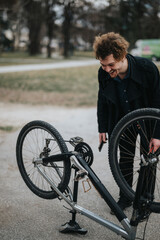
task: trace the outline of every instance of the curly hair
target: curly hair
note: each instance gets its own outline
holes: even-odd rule
[[[111,54],[113,54],[113,56],[116,60],[120,61],[127,53],[127,52],[129,45],[129,44],[120,34],[112,32],[109,32],[109,33],[101,35],[102,36],[96,36],[93,44],[93,48],[95,53],[96,58],[98,59],[100,58],[104,60],[105,58]]]

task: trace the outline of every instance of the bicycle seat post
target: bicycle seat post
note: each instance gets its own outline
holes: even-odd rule
[[[73,195],[73,200],[76,204],[77,203],[78,195],[78,189],[79,181],[74,180]],[[72,210],[71,212],[72,214],[72,222],[75,222],[76,220],[76,212]],[[75,170],[75,174],[74,178],[75,180],[76,176],[78,170],[76,169]]]

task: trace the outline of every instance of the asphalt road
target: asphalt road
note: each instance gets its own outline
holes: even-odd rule
[[[82,239],[89,240],[105,239],[107,240],[122,239],[119,236],[102,226],[83,216],[77,214],[77,221],[80,225],[88,230],[88,233],[84,236],[76,234],[62,234],[58,231],[60,226],[71,219],[71,215],[65,207],[69,207],[64,201],[54,200],[45,200],[38,197],[29,190],[23,181],[17,168],[15,152],[16,140],[19,132],[22,126],[31,120],[40,119],[48,122],[58,129],[65,140],[75,136],[81,136],[92,147],[94,154],[94,158],[93,169],[116,200],[118,197],[118,188],[114,181],[109,168],[107,158],[107,144],[100,154],[97,149],[98,143],[96,116],[96,108],[90,108],[71,109],[63,108],[59,108],[48,106],[35,106],[8,104],[0,103],[0,126],[5,126],[10,125],[14,126],[16,130],[11,133],[0,132],[0,150],[1,156],[0,160],[1,164],[0,171],[0,240],[54,240],[58,239],[67,240],[78,240]],[[78,204],[96,213],[106,219],[120,225],[115,217],[110,214],[110,210],[93,187],[88,193],[83,193],[82,184],[80,180],[79,191]],[[156,240],[160,238],[159,229],[159,215],[151,214],[146,232],[146,240]],[[137,237],[142,237],[144,227],[145,223],[141,223],[138,228]],[[131,216],[132,210],[131,208],[125,211],[128,218]],[[71,188],[73,184],[73,178],[70,183]]]

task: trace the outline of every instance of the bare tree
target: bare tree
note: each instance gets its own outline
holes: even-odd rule
[[[1,0],[0,5],[0,50],[5,51],[14,50],[14,36],[12,26],[14,21],[16,21],[15,9],[14,8],[18,1],[19,0],[11,0],[5,1],[7,0]]]
[[[158,38],[160,37],[160,33],[158,29],[160,29],[160,16],[159,18],[160,10],[160,0],[154,0],[156,1],[148,0],[119,0],[109,0],[109,5],[102,12],[104,13],[100,16],[102,16],[105,27],[106,32],[111,31],[119,32],[120,33],[130,42],[132,48],[137,39],[154,38]]]
[[[29,0],[25,3],[24,1],[24,6],[26,13],[27,22],[29,30],[29,52],[31,55],[35,55],[40,53],[40,43],[41,37],[40,39],[41,28],[43,20],[44,15],[43,14],[42,1],[39,1]]]
[[[89,33],[89,31],[84,31],[85,26],[88,29],[89,17],[89,12],[85,12],[84,8],[89,5],[89,6],[93,5],[85,0],[59,0],[60,3],[63,7],[63,20],[62,31],[64,47],[64,57],[69,57],[72,46],[73,48],[73,43],[71,43],[71,37],[73,41],[74,35],[75,34],[79,35],[81,34],[85,39],[86,35],[86,32]],[[77,21],[78,21],[81,20],[83,21],[83,27],[82,27],[78,29],[77,25]],[[79,32],[77,31],[75,30],[79,30]]]
[[[155,1],[148,0],[146,6],[147,10],[144,15],[142,25],[143,23],[143,30],[145,33],[145,38],[150,38],[148,39],[155,38],[160,38],[160,5],[160,0],[153,0]]]
[[[47,55],[49,59],[51,56],[51,42],[53,37],[53,33],[56,26],[55,25],[56,13],[54,9],[54,7],[56,3],[56,1],[54,0],[49,0],[51,1],[45,0],[45,19],[47,31],[48,40],[47,49]]]
[[[70,41],[70,35],[72,24],[71,26],[74,12],[74,7],[75,1],[73,0],[64,0],[62,4],[63,4],[64,8],[63,17],[64,17],[62,29],[63,38],[64,46],[64,56],[65,58],[69,57]]]

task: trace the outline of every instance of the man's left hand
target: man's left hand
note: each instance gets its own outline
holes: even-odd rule
[[[159,139],[155,139],[153,137],[150,141],[149,148],[150,152],[153,147],[153,151],[156,152],[156,151],[160,146],[160,140]]]

